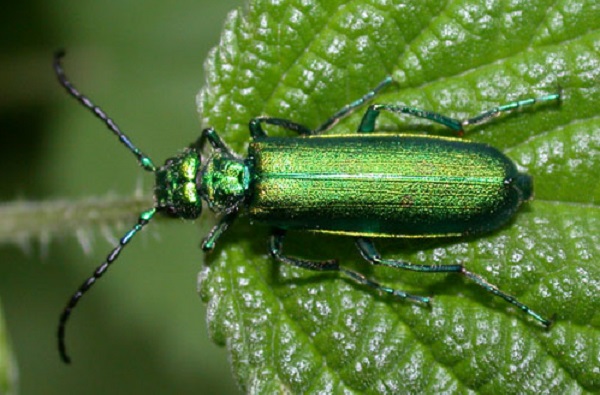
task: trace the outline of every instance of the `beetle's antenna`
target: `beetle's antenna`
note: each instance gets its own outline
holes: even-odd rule
[[[61,59],[65,54],[65,50],[60,50],[55,53],[53,65],[56,75],[60,83],[70,95],[80,102],[83,106],[87,108],[97,117],[102,120],[111,131],[118,137],[120,142],[126,146],[128,150],[134,154],[140,164],[145,170],[153,172],[156,171],[156,167],[148,156],[141,152],[120,129],[116,123],[99,107],[94,104],[90,99],[77,90],[73,84],[68,80],[61,63]]]
[[[58,329],[58,347],[61,358],[66,364],[70,363],[70,358],[67,353],[65,342],[65,333],[66,325],[72,311],[82,297],[99,278],[103,276],[110,266],[117,258],[122,250],[129,242],[152,218],[156,212],[156,207],[142,213],[139,218],[135,226],[120,239],[118,246],[111,251],[104,262],[94,271],[93,275],[86,280],[71,297],[62,313],[60,317]]]

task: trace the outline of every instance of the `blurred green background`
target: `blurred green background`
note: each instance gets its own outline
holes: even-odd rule
[[[130,197],[139,183],[150,196],[153,176],[142,172],[132,157],[95,117],[71,100],[57,83],[51,69],[52,53],[60,46],[68,50],[64,68],[76,85],[113,117],[139,147],[158,163],[193,141],[201,133],[194,98],[204,82],[203,63],[209,49],[217,44],[227,12],[243,5],[242,0],[204,0],[169,2],[131,0],[91,1],[55,0],[6,3],[0,16],[0,115],[2,179],[0,190],[1,201],[74,199],[106,196],[108,192]],[[0,296],[19,369],[20,394],[137,394],[238,393],[228,362],[226,351],[210,342],[205,321],[205,307],[196,293],[197,275],[204,261],[199,246],[206,224],[177,221],[156,221],[125,250],[117,264],[79,305],[68,328],[68,342],[73,364],[67,367],[60,362],[56,348],[56,327],[59,314],[70,295],[104,258],[113,245],[97,231],[92,232],[92,253],[85,253],[74,234],[52,240],[44,249],[36,239],[27,253],[18,245],[0,245]],[[132,223],[111,231],[118,238]]]

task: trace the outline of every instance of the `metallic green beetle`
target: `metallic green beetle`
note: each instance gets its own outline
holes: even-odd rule
[[[204,130],[197,142],[158,168],[123,134],[112,120],[68,81],[61,66],[59,53],[55,58],[54,66],[59,80],[69,93],[100,118],[135,156],[143,168],[156,174],[155,207],[142,213],[137,223],[122,239],[106,260],[72,297],[61,315],[58,334],[60,355],[65,362],[69,362],[64,343],[65,326],[71,312],[82,296],[115,260],[124,246],[158,211],[178,218],[193,219],[201,215],[202,201],[222,217],[203,242],[202,249],[209,252],[242,210],[254,221],[274,228],[269,243],[270,254],[278,261],[311,270],[340,272],[357,282],[394,296],[428,304],[430,297],[413,295],[381,285],[359,273],[341,267],[337,260],[311,261],[283,254],[283,240],[287,229],[353,236],[362,257],[372,264],[428,273],[449,272],[460,273],[488,291],[506,300],[548,327],[552,322],[461,265],[417,265],[402,261],[382,258],[371,239],[384,237],[415,238],[461,237],[492,231],[506,223],[524,202],[532,198],[532,178],[519,172],[512,161],[494,147],[461,139],[408,134],[374,133],[376,120],[382,110],[411,115],[445,125],[461,134],[464,126],[482,123],[504,112],[539,102],[560,101],[560,93],[514,102],[495,108],[463,121],[407,106],[380,104],[371,105],[366,112],[356,134],[322,135],[341,119],[372,98],[393,80],[389,77],[364,96],[343,108],[315,130],[284,119],[265,117],[253,118],[248,125],[252,139],[245,159],[232,151],[212,128]],[[300,137],[291,138],[267,137],[262,124],[274,125],[298,133]],[[202,155],[207,141],[213,150],[203,161]]]

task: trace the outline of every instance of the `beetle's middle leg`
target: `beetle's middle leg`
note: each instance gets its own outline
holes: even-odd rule
[[[388,76],[378,85],[360,98],[342,108],[333,115],[317,128],[312,130],[303,125],[282,118],[264,117],[258,117],[251,120],[249,125],[250,133],[253,139],[261,137],[266,137],[267,135],[261,125],[262,123],[279,126],[285,129],[296,132],[300,135],[313,135],[322,133],[328,130],[338,123],[342,119],[350,114],[359,107],[377,95],[380,91],[393,82],[392,78]]]
[[[285,236],[285,231],[281,229],[275,229],[269,240],[269,251],[272,256],[280,262],[305,269],[316,271],[329,271],[340,272],[359,284],[367,286],[396,297],[413,300],[413,301],[428,304],[431,298],[409,294],[403,291],[390,288],[368,278],[360,273],[346,269],[341,267],[336,259],[320,261],[312,261],[289,256],[283,254],[283,240]]]
[[[324,132],[328,130],[337,124],[340,120],[349,115],[353,112],[359,107],[376,96],[380,91],[393,82],[392,78],[388,76],[377,86],[358,99],[339,110],[321,125],[311,132],[314,134],[319,134]]]
[[[252,119],[249,123],[249,127],[250,133],[252,138],[255,139],[263,137],[267,137],[267,133],[264,130],[261,125],[263,123],[278,126],[288,130],[293,131],[301,135],[311,135],[312,131],[307,127],[303,125],[290,121],[286,119],[269,117],[258,117]]]

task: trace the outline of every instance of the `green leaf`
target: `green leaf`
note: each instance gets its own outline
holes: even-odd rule
[[[252,1],[247,10],[231,13],[219,44],[206,63],[207,83],[198,98],[203,124],[213,126],[240,155],[249,139],[248,120],[261,115],[286,118],[314,128],[347,103],[352,102],[390,74],[398,83],[375,99],[380,103],[402,103],[462,118],[510,101],[563,91],[562,105],[545,104],[517,111],[468,130],[466,138],[500,147],[523,169],[534,176],[536,196],[509,225],[485,237],[437,242],[381,242],[384,254],[417,263],[448,264],[460,262],[547,317],[557,314],[556,324],[548,331],[507,303],[457,275],[422,274],[369,266],[362,260],[349,239],[293,233],[287,238],[286,252],[312,259],[337,257],[346,266],[393,287],[435,297],[430,308],[388,298],[335,275],[315,273],[274,263],[266,253],[268,230],[239,219],[209,259],[200,284],[202,297],[209,305],[209,325],[215,342],[227,345],[237,380],[245,391],[256,393],[293,392],[444,393],[575,393],[600,391],[600,219],[598,175],[600,171],[600,38],[600,7],[596,0],[511,2],[489,1],[290,0],[286,1]],[[445,129],[414,118],[383,114],[379,125],[382,130],[450,134]],[[358,111],[331,130],[331,134],[355,131],[362,114]],[[278,136],[286,133],[273,127],[267,133]]]

